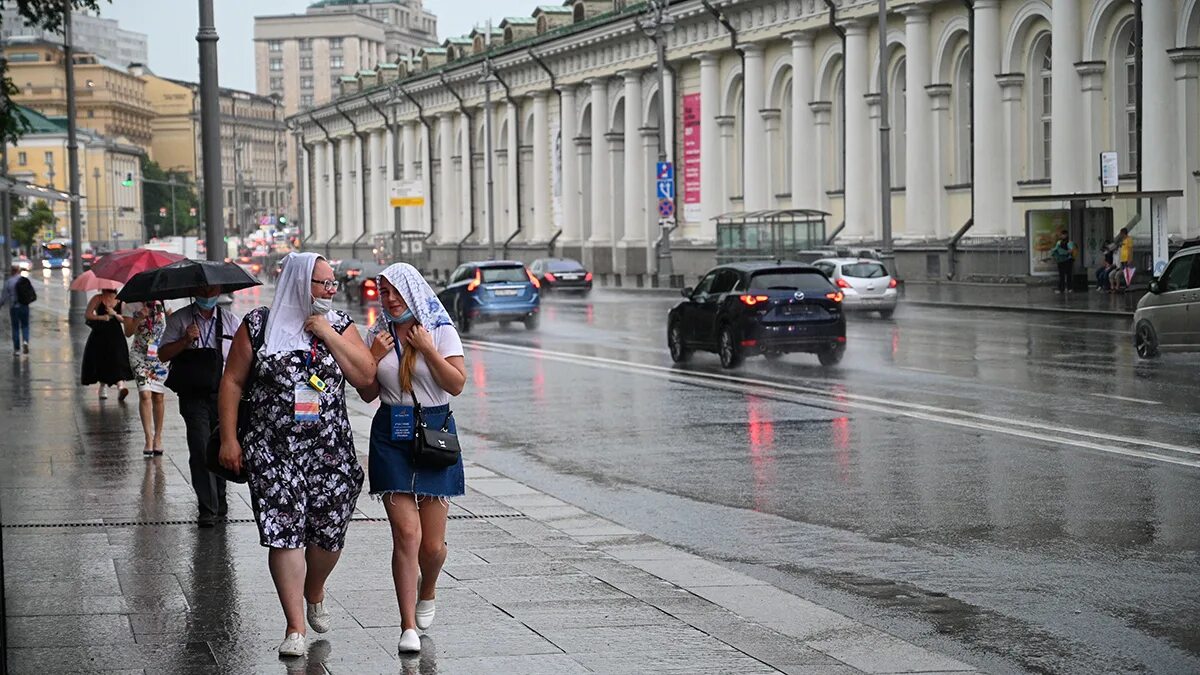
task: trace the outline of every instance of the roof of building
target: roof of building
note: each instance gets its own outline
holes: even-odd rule
[[[47,116],[31,108],[14,103],[19,114],[30,124],[31,129],[23,135],[30,136],[42,134],[65,134],[67,130],[67,121],[65,116]],[[144,150],[139,147],[127,142],[123,143],[116,139],[103,135],[92,129],[77,126],[77,136],[86,144],[98,142],[108,144],[113,148],[131,154],[144,154]]]
[[[65,124],[59,124],[52,119],[33,109],[18,104],[14,104],[17,110],[17,114],[24,118],[30,124],[31,128],[30,133],[34,134],[49,133],[60,133],[66,130]]]
[[[219,90],[221,96],[242,96],[265,103],[271,104],[275,103],[274,99],[251,92],[224,87],[220,87]],[[155,75],[161,79],[193,90],[198,93],[200,88],[198,83],[173,78],[163,77]]]
[[[532,15],[536,17],[539,14],[556,14],[573,15],[573,8],[569,6],[542,5],[535,8]]]
[[[309,4],[309,8],[317,8],[329,6],[357,5],[358,4],[390,4],[407,5],[401,0],[318,0]]]
[[[537,25],[537,20],[533,17],[507,17],[499,23],[501,28],[511,25]]]

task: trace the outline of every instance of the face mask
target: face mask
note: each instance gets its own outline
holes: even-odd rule
[[[332,299],[324,298],[318,298],[314,297],[312,301],[312,307],[311,311],[312,315],[323,315],[333,310],[333,304]]]
[[[212,310],[217,306],[219,297],[215,296],[210,298],[195,298],[195,304],[204,310]]]
[[[389,313],[385,312],[389,321],[399,324],[402,324],[413,319],[414,315],[411,309],[407,309],[399,316],[394,316]]]

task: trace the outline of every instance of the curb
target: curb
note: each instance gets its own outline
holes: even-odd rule
[[[1063,308],[1059,307],[1024,306],[1008,305],[979,305],[967,303],[920,300],[909,300],[902,298],[899,303],[917,306],[977,310],[984,311],[990,310],[997,311],[1032,313],[1061,314],[1114,318],[1133,319],[1134,312],[1110,310]]]

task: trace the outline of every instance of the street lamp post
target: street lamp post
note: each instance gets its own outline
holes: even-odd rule
[[[218,261],[225,258],[222,233],[223,225],[220,216],[222,209],[222,196],[220,118],[217,47],[218,36],[215,27],[213,0],[198,0],[200,21],[196,39],[199,44],[200,64],[201,134],[202,138],[204,201],[206,224],[206,255],[209,260]]]
[[[494,261],[496,257],[495,232],[493,151],[491,86],[498,80],[493,72],[493,66],[490,58],[484,60],[484,75],[480,81],[485,86],[484,122],[485,144],[485,161],[486,201],[489,259]],[[490,35],[491,29],[489,21],[488,28],[488,42],[490,47]]]
[[[880,99],[880,164],[882,256],[890,274],[896,275],[893,246],[891,196],[891,162],[889,106],[889,97],[887,73],[887,0],[878,0],[879,64],[878,76]]]
[[[79,166],[76,127],[77,112],[74,85],[72,12],[74,4],[69,0],[63,0],[62,5],[64,15],[63,20],[65,78],[67,106],[67,146],[69,174],[70,218],[72,278],[77,278],[82,272],[82,224],[79,209]],[[70,292],[69,321],[78,322],[82,320],[85,301],[84,292]]]
[[[668,102],[665,82],[666,60],[665,56],[667,36],[674,26],[676,20],[667,12],[670,0],[649,0],[647,14],[639,21],[639,25],[646,36],[655,42],[657,67],[659,97],[658,118],[658,159],[660,163],[668,161],[668,154],[666,132],[666,110],[668,105],[673,106],[673,101]],[[658,275],[669,287],[673,274],[673,256],[670,244],[670,235],[674,227],[674,219],[659,218],[660,238],[658,248]]]

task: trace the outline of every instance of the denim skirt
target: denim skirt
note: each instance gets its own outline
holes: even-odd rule
[[[373,495],[401,493],[432,497],[455,497],[465,494],[465,482],[462,458],[454,465],[441,470],[417,469],[411,464],[412,441],[392,441],[391,436],[391,406],[381,403],[371,425],[368,469],[369,473],[369,492]],[[430,427],[441,428],[450,412],[449,405],[421,408],[425,423]],[[456,432],[455,422],[451,416],[449,430]]]

